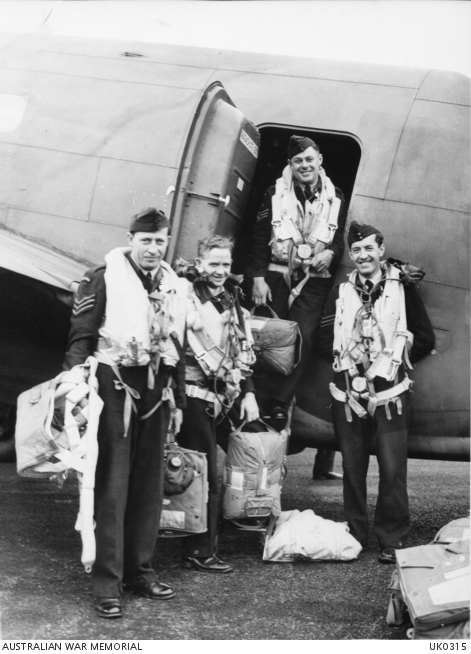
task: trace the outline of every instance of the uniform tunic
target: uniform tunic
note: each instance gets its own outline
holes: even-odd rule
[[[104,402],[98,430],[98,456],[95,483],[96,558],[92,571],[92,593],[98,597],[117,597],[120,593],[123,581],[132,583],[141,578],[150,582],[156,579],[151,563],[159,528],[163,491],[163,456],[170,411],[165,403],[146,420],[140,422],[137,418],[148,412],[159,400],[170,375],[176,379],[175,399],[178,407],[185,408],[184,383],[184,362],[180,361],[175,369],[167,367],[161,362],[154,389],[148,389],[148,366],[121,367],[120,372],[123,382],[136,391],[140,397],[134,399],[138,414],[133,411],[130,427],[125,437],[123,422],[125,395],[111,367],[102,363],[98,364],[97,374],[100,396]],[[73,310],[69,340],[64,367],[68,369],[85,361],[97,348],[98,334],[106,309],[105,265],[87,272],[80,284]],[[147,278],[129,256],[130,263],[149,293],[159,287],[160,274],[153,280]]]

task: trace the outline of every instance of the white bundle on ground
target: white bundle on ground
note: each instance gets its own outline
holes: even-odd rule
[[[312,510],[299,511],[294,510],[282,512],[278,518],[275,529],[272,535],[266,539],[263,557],[266,561],[289,562],[299,559],[318,561],[323,560],[350,561],[357,558],[362,549],[360,544],[349,532],[346,524],[328,520],[316,515]]]

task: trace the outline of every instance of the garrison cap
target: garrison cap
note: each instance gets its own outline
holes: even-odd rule
[[[290,139],[288,147],[288,158],[290,159],[310,147],[312,147],[319,152],[319,147],[314,141],[307,137],[302,136],[292,135]]]
[[[170,224],[168,219],[163,211],[150,207],[143,209],[138,213],[132,217],[131,224],[129,230],[131,233],[138,232],[155,232],[165,228],[169,228]]]
[[[381,236],[383,236],[381,232],[378,229],[371,225],[361,224],[355,221],[352,221],[348,234],[348,238],[347,238],[349,249],[354,242],[360,241],[374,234],[378,234]]]

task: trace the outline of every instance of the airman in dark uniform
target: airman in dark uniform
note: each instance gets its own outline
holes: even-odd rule
[[[217,444],[221,431],[230,432],[229,416],[236,423],[240,417],[248,422],[258,419],[259,413],[251,377],[251,366],[255,362],[248,319],[249,313],[239,306],[238,287],[229,281],[232,259],[233,242],[227,238],[215,235],[198,242],[198,255],[195,260],[196,276],[189,292],[187,323],[186,376],[187,407],[178,441],[184,447],[202,452],[207,455],[209,488],[208,503],[208,532],[184,538],[182,546],[182,566],[204,572],[228,573],[233,571],[232,565],[217,558],[217,527],[219,507],[219,498],[217,460]],[[239,397],[242,401],[237,403],[237,413],[235,403]]]
[[[325,303],[344,249],[343,235],[346,215],[343,193],[332,184],[322,168],[322,156],[316,143],[307,137],[291,136],[288,149],[288,165],[275,185],[267,190],[259,210],[253,232],[251,253],[254,282],[252,296],[255,305],[268,304],[280,318],[296,321],[299,325],[303,341],[300,363],[290,376],[274,375],[264,381],[264,393],[260,398],[270,398],[268,416],[285,419],[287,407],[291,401],[310,358]],[[313,473],[314,479],[334,479],[342,476],[332,471],[335,451],[318,450]]]
[[[122,617],[121,591],[123,586],[150,599],[171,599],[175,593],[169,586],[158,582],[151,564],[158,532],[163,490],[163,455],[169,419],[178,432],[185,404],[184,383],[184,362],[180,357],[183,340],[186,295],[181,287],[181,281],[163,259],[168,243],[168,221],[163,212],[150,208],[133,217],[128,236],[129,247],[112,250],[105,258],[106,265],[87,272],[81,282],[74,305],[65,368],[69,369],[84,362],[90,354],[99,360],[97,371],[99,394],[104,402],[98,430],[98,456],[95,487],[96,557],[92,570],[92,590],[98,615],[105,618]],[[171,398],[171,391],[165,389],[175,385],[175,404],[162,402],[163,394]]]
[[[396,260],[380,261],[384,251],[383,237],[377,228],[352,222],[348,236],[350,255],[356,269],[348,276],[348,280],[334,291],[332,300],[336,302],[334,333],[334,381],[331,385],[333,422],[343,459],[344,507],[351,533],[366,548],[368,537],[368,521],[366,501],[366,481],[371,445],[374,444],[379,467],[379,483],[374,525],[380,548],[379,561],[383,563],[395,563],[395,549],[404,548],[410,528],[410,519],[407,488],[407,441],[409,410],[409,390],[412,383],[405,370],[432,351],[434,344],[434,334],[424,305],[414,285],[408,282],[405,266]]]

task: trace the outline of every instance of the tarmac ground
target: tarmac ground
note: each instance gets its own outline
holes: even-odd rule
[[[235,573],[228,575],[214,575],[181,569],[179,539],[159,539],[154,562],[159,579],[173,586],[177,593],[173,600],[158,603],[133,595],[124,595],[124,618],[112,621],[99,618],[93,611],[89,580],[80,562],[81,542],[74,526],[78,505],[77,480],[68,480],[62,489],[47,481],[34,481],[17,477],[14,463],[2,463],[0,469],[0,639],[102,640],[176,640],[320,640],[380,639],[405,641],[409,624],[390,628],[385,621],[389,597],[388,587],[394,566],[377,563],[377,544],[373,534],[368,548],[356,561],[347,563],[327,562],[263,563],[261,534],[240,532],[231,524],[226,524],[221,534],[219,556],[235,565]],[[469,514],[469,463],[409,460],[409,493],[413,526],[408,546],[430,543],[437,530],[451,520]],[[313,449],[288,457],[288,475],[283,489],[282,502],[283,510],[312,508],[319,516],[342,522],[342,483],[338,481],[312,481]],[[372,456],[368,481],[370,524],[373,517],[378,477],[376,459]],[[341,473],[341,457],[337,453],[335,470]]]

